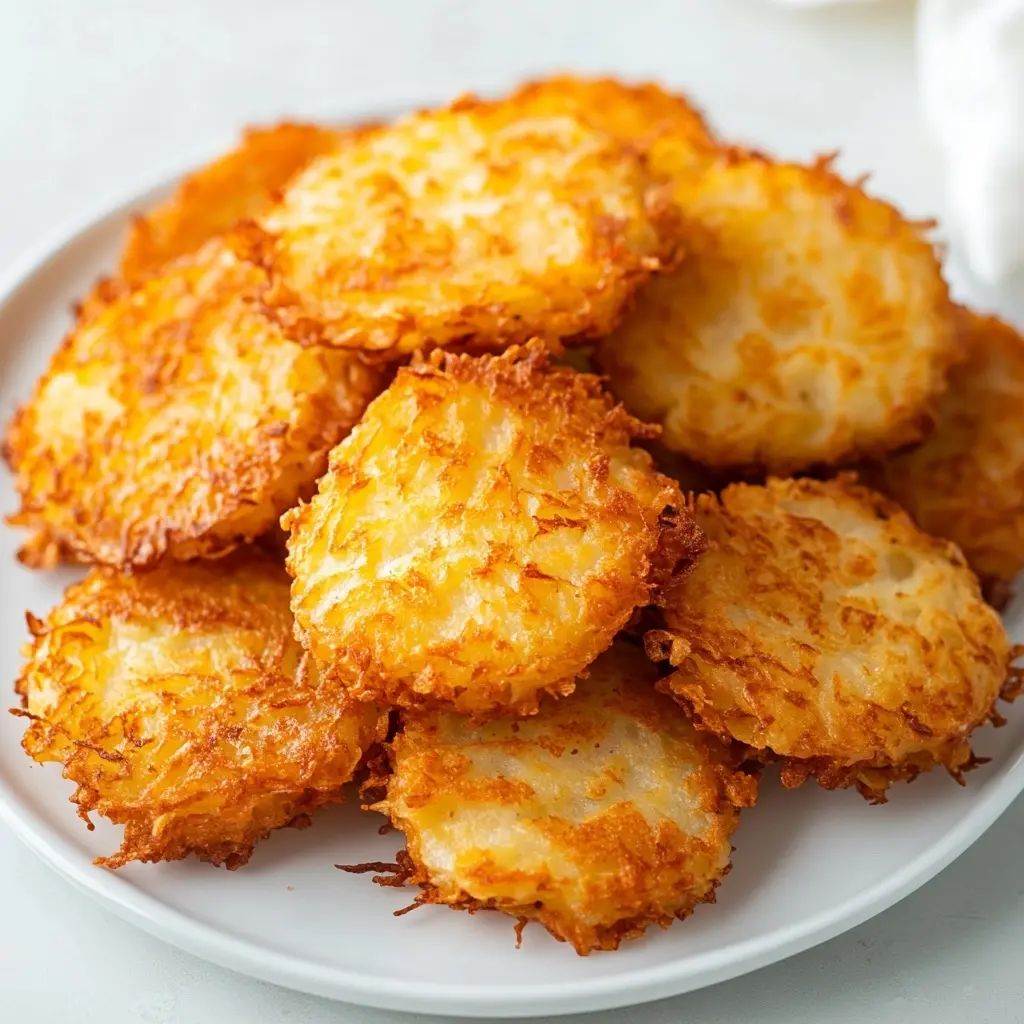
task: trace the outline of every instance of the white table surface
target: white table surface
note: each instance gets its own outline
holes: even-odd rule
[[[577,0],[342,2],[338,0],[181,0],[163,5],[136,0],[0,0],[0,273],[61,222],[228,138],[242,124],[285,115],[328,116],[443,97],[464,90],[494,88],[531,73],[564,66],[654,77],[691,89],[725,132],[797,158],[842,146],[844,170],[874,172],[873,186],[915,214],[942,213],[941,174],[921,124],[914,90],[912,4],[899,1],[790,13],[755,0],[633,0],[623,3]],[[591,1022],[726,1024],[906,1024],[954,1022],[1013,1024],[1024,1020],[1024,802],[1018,801],[985,838],[938,878],[879,918],[815,950],[725,985],[643,1008],[588,1016]],[[272,1022],[377,1024],[409,1017],[333,1004],[233,975],[143,935],[98,908],[36,861],[5,827],[0,827],[0,1019],[23,1024],[76,1021],[110,1024],[222,1024]],[[0,601],[18,600],[0,585]]]

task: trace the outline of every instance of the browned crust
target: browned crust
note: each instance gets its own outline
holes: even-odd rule
[[[729,869],[728,863],[708,875],[707,862],[713,851],[727,846],[740,809],[754,805],[757,791],[756,777],[740,769],[738,753],[694,732],[683,716],[655,695],[651,685],[655,673],[629,645],[619,644],[606,656],[614,671],[636,673],[635,679],[624,674],[607,700],[608,712],[632,719],[644,730],[662,734],[669,745],[677,741],[703,751],[706,762],[686,781],[696,803],[712,816],[704,834],[685,835],[674,821],[663,818],[652,826],[636,806],[625,799],[576,823],[556,815],[535,820],[530,784],[516,775],[483,777],[470,772],[466,746],[447,743],[437,718],[430,713],[405,712],[403,729],[388,746],[388,767],[379,766],[372,793],[387,785],[388,795],[371,808],[386,814],[405,833],[406,846],[393,865],[349,866],[358,870],[386,870],[373,881],[383,885],[414,885],[421,888],[412,905],[443,904],[459,911],[496,910],[515,918],[518,936],[525,921],[538,921],[556,940],[569,942],[579,954],[617,949],[622,941],[641,936],[651,924],[666,928],[675,920],[685,920],[701,903],[714,903],[717,886]],[[503,866],[482,850],[473,866],[460,868],[475,892],[499,887],[532,889],[539,898],[525,903],[498,897],[479,899],[460,886],[434,878],[424,860],[421,835],[414,820],[403,815],[403,806],[411,814],[440,800],[462,810],[483,801],[487,806],[523,806],[522,815],[587,875],[585,906],[570,914],[556,902],[561,883],[553,872]],[[581,747],[601,743],[606,737],[608,714],[595,713],[585,692],[541,712],[550,722],[540,735],[527,734],[511,719],[490,724],[478,745],[528,762],[537,750],[564,760],[565,771],[575,771],[572,756]],[[583,775],[580,787],[594,786],[599,780]]]
[[[861,486],[848,474],[829,482],[769,480],[766,488],[731,485],[720,497],[702,495],[693,502],[697,521],[709,535],[710,553],[693,576],[681,579],[665,597],[665,628],[648,631],[644,641],[650,659],[667,662],[676,670],[657,684],[688,710],[699,726],[724,739],[746,742],[753,756],[781,762],[783,782],[793,786],[812,776],[827,788],[854,787],[873,802],[883,802],[888,785],[941,765],[957,780],[978,762],[970,750],[969,733],[987,721],[1000,722],[994,702],[1013,688],[1003,681],[1018,678],[1000,621],[982,602],[977,584],[954,545],[922,534],[896,503]],[[963,617],[946,628],[962,630],[963,652],[946,657],[944,643],[902,626],[885,608],[857,596],[856,580],[869,586],[877,568],[853,562],[850,550],[821,533],[823,523],[781,511],[809,498],[829,498],[846,512],[882,522],[890,542],[917,556],[948,563],[948,586],[962,587]],[[821,659],[834,655],[841,659],[872,635],[905,649],[907,660],[874,667],[873,697],[855,696],[839,678],[826,725],[815,717],[823,683],[813,675]],[[742,629],[722,617],[731,606],[751,617]],[[822,597],[833,573],[840,588],[835,609]],[[895,597],[899,585],[893,582],[892,602],[928,602],[928,592]],[[940,674],[949,681],[941,693],[925,689]],[[832,623],[842,621],[850,639],[848,648]],[[975,685],[992,698],[979,705]],[[776,637],[771,616],[783,623]],[[872,749],[869,757],[852,753]]]
[[[336,150],[346,136],[342,131],[311,124],[284,122],[272,126],[246,128],[238,147],[184,178],[170,199],[133,220],[121,259],[120,274],[124,280],[136,281],[161,269],[174,259],[195,251],[211,238],[229,230],[239,220],[255,217],[268,208],[294,175],[318,156]]]
[[[649,151],[656,141],[666,136],[685,141],[696,147],[707,148],[715,145],[716,137],[705,116],[689,97],[669,91],[656,82],[625,83],[609,77],[589,77],[564,73],[526,83],[515,91],[509,100],[525,113],[532,116],[569,113],[625,142],[630,142]]]
[[[407,707],[452,705],[468,713],[535,712],[539,694],[564,695],[572,691],[574,677],[608,645],[636,608],[658,599],[659,588],[694,563],[704,543],[674,482],[656,472],[647,453],[629,447],[632,440],[652,432],[615,404],[596,377],[552,364],[544,346],[537,342],[494,358],[438,353],[399,371],[393,386],[372,405],[352,436],[332,453],[330,470],[312,503],[294,509],[281,521],[290,534],[289,559],[298,634],[328,677],[363,699]],[[481,458],[472,426],[477,400],[511,418],[521,433],[503,462],[476,470],[501,491],[526,494],[554,510],[533,521],[534,535],[606,525],[618,548],[603,561],[607,567],[576,582],[559,639],[523,661],[491,620],[459,625],[457,638],[438,643],[405,625],[431,619],[439,600],[456,584],[447,577],[447,552],[462,543],[449,537],[443,548],[406,548],[375,507],[350,519],[348,495],[398,488],[405,496],[402,507],[411,531],[426,517],[447,523],[469,543],[487,537],[488,563],[459,569],[460,586],[471,592],[478,578],[486,588],[512,571],[521,585],[506,591],[512,606],[530,611],[543,595],[528,582],[547,578],[536,564],[519,564],[527,542],[502,518],[520,507],[452,495],[472,458]],[[321,611],[332,582],[319,578],[320,567],[340,553],[348,563],[362,550],[368,560],[411,557],[416,564],[383,583],[344,577],[345,600]],[[586,482],[564,492],[546,484],[569,460]],[[629,460],[632,490],[608,478],[611,458]],[[471,686],[459,666],[466,664],[468,644],[475,650]],[[428,464],[436,492],[416,476]],[[434,421],[433,410],[451,408],[451,419]],[[382,467],[379,445],[388,447],[387,476]],[[407,662],[402,650],[427,650]]]
[[[280,514],[305,495],[325,466],[329,449],[345,435],[387,380],[381,371],[364,366],[355,355],[299,350],[256,310],[251,295],[261,272],[239,263],[215,241],[138,288],[121,293],[101,312],[83,316],[55,355],[29,402],[18,410],[8,426],[5,449],[22,505],[7,521],[37,534],[20,556],[30,566],[49,567],[59,558],[110,565],[127,572],[150,569],[164,558],[217,558],[271,529]],[[58,422],[75,403],[87,403],[102,379],[104,403],[115,404],[117,412],[85,410],[73,428]],[[67,396],[56,410],[47,390],[63,381]],[[236,416],[251,425],[244,435],[232,426]]]
[[[193,856],[233,869],[247,862],[256,843],[277,827],[306,827],[312,810],[339,800],[364,751],[384,737],[388,715],[367,708],[353,708],[314,676],[292,640],[286,579],[278,564],[253,550],[233,555],[218,566],[173,566],[134,579],[99,569],[72,586],[45,622],[28,615],[32,638],[15,689],[23,705],[13,712],[29,720],[22,747],[37,761],[58,761],[76,789],[70,799],[91,830],[91,811],[125,827],[120,850],[95,862],[113,869],[134,860],[153,863]],[[104,673],[121,671],[119,659],[144,656],[141,652],[109,650],[107,631],[120,625],[157,637],[160,629],[205,636],[211,653],[223,645],[205,674],[178,675],[171,644],[160,676],[138,676],[129,682],[133,690],[113,711]],[[246,634],[259,636],[258,653],[244,656]]]
[[[988,598],[996,608],[1006,605],[1014,580],[1024,568],[1024,458],[1017,440],[1024,431],[1024,339],[1013,326],[995,317],[959,307],[956,314],[963,361],[951,371],[948,390],[938,408],[936,431],[917,447],[893,454],[881,462],[863,468],[868,480],[902,504],[924,531],[956,542],[982,581]]]
[[[590,129],[567,113],[560,120],[604,142],[567,181],[554,182],[561,203],[587,224],[588,248],[569,273],[549,269],[548,276],[523,267],[507,268],[516,280],[507,288],[494,270],[470,281],[456,246],[436,231],[416,240],[425,222],[386,162],[367,188],[360,212],[381,207],[378,219],[388,235],[375,251],[390,254],[387,261],[356,258],[341,247],[331,256],[323,245],[317,249],[315,274],[302,266],[294,240],[322,230],[337,239],[337,232],[313,218],[294,222],[292,234],[273,226],[293,201],[304,201],[304,189],[325,187],[316,176],[333,173],[329,159],[318,161],[294,182],[277,208],[238,228],[231,241],[239,256],[264,267],[271,283],[262,297],[269,315],[301,343],[359,349],[389,358],[436,346],[489,352],[524,343],[536,335],[576,342],[602,336],[615,326],[636,289],[653,273],[670,269],[681,258],[679,213],[662,178],[649,174],[642,154]],[[368,132],[338,156],[348,181],[363,160],[373,164],[378,140],[408,130],[406,124],[436,122],[443,130],[469,120],[486,135],[529,121],[513,98],[495,102],[466,96],[444,110],[426,111],[399,125]],[[535,144],[524,140],[521,155],[476,152],[466,177],[484,171],[493,178],[498,199],[511,195],[509,168],[556,145],[548,138]],[[594,213],[595,193],[589,178],[600,166],[609,176],[612,188],[641,201],[632,215],[621,217]],[[487,240],[478,224],[475,229],[487,251],[475,253],[475,263],[512,251],[510,239],[497,233]],[[297,272],[316,284],[296,285]],[[554,119],[537,119],[551,130]],[[542,217],[540,206],[526,215]],[[430,162],[430,146],[421,155]]]
[[[427,872],[415,866],[415,857],[407,851],[399,851],[394,871],[372,877],[372,882],[385,887],[415,885],[421,890],[413,897],[412,904],[393,913],[399,917],[420,906],[441,905],[453,910],[474,913],[483,910],[500,912],[515,919],[516,947],[520,947],[523,924],[536,921],[558,942],[568,942],[581,957],[596,951],[613,951],[619,949],[622,942],[643,937],[648,928],[656,925],[665,931],[675,921],[686,921],[700,904],[715,904],[721,878],[711,881],[706,891],[694,898],[693,903],[670,914],[660,913],[654,908],[622,919],[610,925],[587,926],[581,922],[573,923],[535,903],[515,904],[492,899],[481,901],[462,891],[449,892],[432,885]],[[691,850],[660,858],[651,863],[641,856],[623,858],[621,879],[627,880],[622,889],[641,872],[679,872],[693,852],[702,852],[702,847],[694,843]],[[578,832],[575,838],[582,842],[594,839],[617,844],[616,849],[621,851],[621,838],[633,835],[629,830],[638,824],[631,817],[617,824],[622,836]],[[678,846],[680,839],[678,832],[667,829],[654,835],[652,849],[656,851],[671,844]],[[500,881],[502,877],[483,868],[480,873],[481,880]],[[605,896],[610,899],[614,898],[613,886],[609,886]],[[729,873],[730,865],[722,873],[722,879]]]
[[[865,192],[863,178],[848,183],[833,171],[834,153],[806,165],[782,162],[744,147],[722,145],[695,161],[685,161],[674,175],[675,197],[684,218],[686,258],[675,272],[651,282],[619,329],[597,345],[596,360],[618,396],[640,417],[666,425],[661,444],[710,468],[743,476],[769,473],[782,475],[859,458],[871,458],[920,440],[933,430],[948,371],[962,355],[956,340],[954,311],[936,247],[927,235],[935,222],[907,219],[892,205]],[[769,210],[783,202],[787,187],[819,202],[848,237],[849,250],[864,238],[912,266],[917,279],[887,298],[874,271],[831,264],[819,253],[816,260],[797,249],[790,279],[762,293],[739,272],[759,265],[764,245],[754,213],[732,212],[727,196],[716,206],[705,194],[714,180],[726,181],[735,168],[746,168],[760,177]],[[805,411],[795,397],[780,406],[774,401],[799,375],[790,363],[816,346],[815,358],[835,372],[842,388],[858,394],[866,377],[882,388],[889,379],[875,372],[868,356],[881,366],[908,359],[907,323],[928,345],[918,344],[917,364],[907,376],[904,393],[891,396],[884,423],[857,423],[855,407],[843,417],[840,404],[814,413],[832,429],[811,447],[806,439],[817,436],[820,424],[797,428]],[[704,370],[700,339],[715,336],[717,313],[750,306],[759,312],[729,342],[741,371],[721,378]],[[885,337],[887,343],[841,350],[842,331],[827,344],[811,330],[802,345],[792,346],[791,335],[811,309],[826,308],[834,319],[846,314],[854,331],[866,338]],[[802,216],[792,209],[793,235],[799,239]],[[903,307],[913,299],[913,317]],[[683,392],[683,381],[696,390]],[[776,329],[783,342],[773,343]],[[670,389],[660,381],[675,380]]]

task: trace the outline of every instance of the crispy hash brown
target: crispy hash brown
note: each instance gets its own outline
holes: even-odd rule
[[[666,630],[647,634],[648,651],[654,658],[668,658],[676,671],[660,684],[694,714],[701,727],[783,761],[783,782],[793,786],[812,774],[826,788],[855,785],[869,800],[882,801],[888,784],[940,764],[956,777],[974,764],[968,737],[975,727],[997,716],[993,707],[1008,676],[1009,644],[997,614],[981,599],[977,582],[954,545],[925,536],[894,503],[844,477],[825,483],[809,480],[770,480],[766,486],[732,485],[718,499],[707,494],[696,500],[695,515],[710,547],[693,572],[668,587],[663,610]]]
[[[526,117],[545,117],[570,115],[624,142],[642,148],[655,172],[673,174],[683,166],[718,147],[715,137],[701,113],[686,97],[670,93],[655,83],[626,84],[611,78],[589,78],[570,75],[558,75],[524,85],[513,94],[510,101]]]
[[[176,860],[191,854],[233,868],[246,863],[256,842],[277,827],[307,824],[309,811],[338,799],[366,749],[383,738],[387,716],[368,705],[347,703],[319,682],[312,664],[292,636],[287,577],[278,565],[250,550],[213,565],[168,565],[142,577],[123,577],[99,568],[69,590],[45,623],[29,617],[33,638],[17,688],[30,721],[22,745],[38,762],[57,761],[77,788],[72,798],[86,822],[92,810],[126,827],[120,851],[97,862],[115,868],[131,861]]]
[[[366,134],[333,154],[314,161],[286,190],[282,201],[235,241],[240,251],[266,265],[273,284],[264,299],[282,323],[305,341],[401,354],[423,347],[464,344],[490,350],[525,341],[535,335],[554,338],[593,337],[611,330],[638,284],[675,256],[678,229],[675,207],[650,178],[641,159],[606,135],[568,116],[523,117],[514,104],[465,101],[450,109],[423,113]]]
[[[404,706],[447,705],[468,713],[535,710],[540,692],[571,693],[574,678],[607,647],[638,606],[648,604],[656,586],[700,552],[701,541],[675,484],[655,471],[647,453],[629,444],[646,429],[613,403],[597,378],[551,364],[537,343],[492,358],[439,354],[429,362],[403,369],[347,439],[331,453],[330,468],[312,502],[285,515],[297,632],[326,675],[363,699]]]
[[[836,176],[825,159],[810,167],[781,163],[747,151],[726,150],[696,173],[677,175],[675,195],[687,223],[685,259],[674,274],[651,281],[620,328],[598,345],[597,359],[616,393],[636,416],[662,424],[664,446],[717,469],[756,467],[776,474],[891,450],[920,439],[933,424],[935,402],[956,352],[952,309],[938,259],[922,225],[905,220],[895,209]]]
[[[61,548],[82,560],[131,570],[150,567],[165,555],[175,559],[218,556],[264,532],[311,487],[326,465],[327,454],[357,420],[383,383],[379,371],[364,367],[355,355],[296,346],[260,312],[251,295],[263,279],[259,269],[241,263],[215,240],[127,294],[70,333],[28,402],[11,421],[5,449],[23,505],[9,522],[38,531],[25,553],[29,563],[48,564]]]
[[[669,925],[674,918],[683,919],[701,902],[713,902],[717,882],[728,870],[739,809],[755,803],[756,779],[735,769],[726,748],[699,731],[654,689],[655,672],[638,649],[620,642],[598,660],[572,696],[527,719],[503,718],[481,726],[449,712],[408,711],[390,749],[391,774],[385,800],[375,806],[405,833],[407,880],[423,887],[417,903],[439,903],[466,909],[493,908],[523,920],[537,920],[556,938],[570,942],[582,956],[595,949],[617,949],[621,940],[641,935],[649,924]]]
[[[170,199],[135,219],[130,230],[119,269],[123,278],[133,280],[157,271],[175,258],[194,252],[210,239],[227,231],[238,221],[263,214],[292,177],[315,158],[338,148],[344,135],[340,132],[314,125],[285,122],[272,127],[247,129],[237,148],[184,178]]]
[[[1024,339],[1014,328],[996,318],[961,309],[959,316],[967,360],[951,372],[949,389],[939,408],[939,424],[935,433],[919,447],[890,457],[869,471],[870,479],[905,507],[924,531],[955,541],[994,599],[1007,595],[1013,579],[1024,569]]]

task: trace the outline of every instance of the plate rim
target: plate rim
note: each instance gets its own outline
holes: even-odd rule
[[[551,1016],[636,1005],[724,982],[812,948],[874,917],[929,881],[978,839],[1024,790],[1024,740],[1000,775],[985,786],[983,796],[938,840],[888,878],[815,915],[719,950],[615,975],[539,985],[525,990],[522,985],[493,987],[484,992],[463,984],[418,981],[398,982],[338,967],[316,964],[225,933],[193,919],[111,871],[97,868],[64,835],[54,828],[0,776],[0,820],[45,863],[96,902],[151,935],[192,954],[242,974],[315,995],[380,1009],[460,1016],[515,1017]],[[22,290],[56,258],[88,231],[114,219],[123,219],[148,200],[167,192],[184,173],[208,160],[213,149],[208,146],[139,185],[124,189],[63,222],[15,259],[0,281],[0,318]],[[363,110],[361,116],[374,116],[380,112]]]

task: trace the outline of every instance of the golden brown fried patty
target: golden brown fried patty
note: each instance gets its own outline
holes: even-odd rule
[[[96,317],[80,322],[64,342],[28,403],[10,423],[5,449],[23,505],[10,522],[39,532],[25,554],[34,564],[45,564],[60,547],[82,560],[129,569],[149,567],[165,555],[177,559],[217,556],[269,529],[325,469],[328,450],[344,436],[382,385],[380,372],[363,367],[356,356],[294,345],[261,313],[252,296],[263,277],[259,269],[242,264],[216,240],[115,301]]]
[[[967,360],[951,372],[949,390],[940,405],[938,430],[918,448],[892,456],[869,471],[870,479],[905,507],[924,531],[955,541],[994,597],[1006,594],[1014,578],[1024,569],[1024,339],[1013,327],[995,318],[961,309],[959,316]]]
[[[678,227],[674,208],[650,178],[640,158],[606,135],[569,116],[526,117],[513,103],[486,104],[468,100],[447,110],[422,113],[365,135],[331,155],[317,159],[287,187],[282,202],[260,219],[260,228],[238,236],[238,249],[266,265],[274,285],[264,298],[281,322],[307,340],[351,348],[404,354],[418,348],[460,343],[493,350],[540,335],[552,338],[595,336],[610,331],[636,287],[675,253]]]
[[[622,939],[639,936],[651,922],[665,926],[688,915],[697,903],[713,902],[715,886],[728,869],[739,808],[753,805],[757,781],[733,768],[728,751],[710,736],[697,732],[682,712],[654,690],[655,673],[639,649],[620,643],[597,660],[572,696],[526,720],[506,718],[481,726],[448,712],[408,712],[390,750],[391,774],[386,799],[376,806],[405,833],[410,879],[425,889],[416,901],[470,909],[493,908],[522,919],[539,921],[554,937],[570,942],[580,954],[617,947]]]
[[[571,75],[558,75],[528,83],[515,92],[509,101],[527,117],[540,117],[570,115],[620,140],[641,147],[656,172],[676,173],[683,164],[681,157],[695,158],[715,147],[715,137],[700,111],[684,96],[670,93],[655,83],[626,84],[611,78],[590,78]]]
[[[698,171],[675,176],[675,195],[687,224],[684,261],[673,274],[651,281],[620,328],[598,345],[597,359],[616,393],[636,416],[664,425],[663,445],[714,468],[753,467],[780,473],[894,449],[918,439],[932,426],[935,402],[955,353],[952,309],[937,257],[922,227],[833,174],[826,160],[806,168],[742,151],[726,150]]]
[[[194,252],[209,239],[228,231],[236,222],[262,214],[293,176],[315,158],[338,148],[343,137],[342,132],[314,125],[285,122],[272,127],[247,129],[237,148],[184,178],[170,199],[135,219],[129,233],[120,268],[122,278],[133,280],[158,270],[173,259]]]
[[[213,565],[169,565],[142,577],[121,577],[108,570],[93,570],[83,582],[73,585],[45,623],[29,617],[33,634],[26,665],[16,687],[30,720],[22,745],[37,762],[58,761],[77,788],[72,798],[86,822],[92,810],[125,827],[121,851],[98,862],[112,868],[133,861],[175,860],[191,855],[234,868],[247,861],[256,842],[277,827],[308,824],[307,814],[319,806],[337,801],[368,745],[383,738],[387,716],[368,705],[347,704],[319,681],[311,662],[293,639],[287,577],[278,564],[250,550]]]
[[[604,650],[637,608],[650,602],[653,588],[701,548],[677,487],[654,470],[648,454],[629,445],[645,428],[614,405],[597,378],[550,364],[540,345],[494,357],[442,356],[399,372],[391,387],[371,405],[361,423],[331,455],[330,468],[312,502],[286,515],[297,632],[326,675],[365,699],[406,706],[446,704],[464,712],[533,711],[540,692],[569,693],[576,675]]]
[[[708,730],[784,760],[783,781],[796,785],[811,773],[827,788],[854,785],[871,800],[882,800],[888,784],[940,764],[956,776],[972,764],[969,733],[994,714],[994,705],[1008,674],[1009,644],[996,613],[982,601],[976,579],[954,546],[923,535],[896,504],[842,477],[830,482],[770,480],[766,487],[732,485],[718,498],[703,495],[696,501],[696,516],[710,547],[693,572],[668,587],[663,612],[667,631],[647,634],[648,651],[655,657],[668,657],[677,670],[661,684]]]

